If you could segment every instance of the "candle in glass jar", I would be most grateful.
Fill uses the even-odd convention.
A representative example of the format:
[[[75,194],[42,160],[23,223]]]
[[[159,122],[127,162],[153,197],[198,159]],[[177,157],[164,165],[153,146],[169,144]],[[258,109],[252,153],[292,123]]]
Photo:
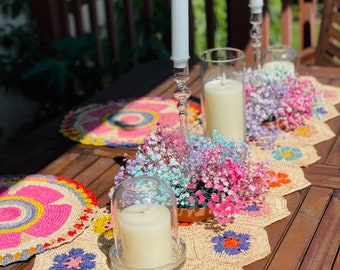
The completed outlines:
[[[286,70],[292,74],[296,73],[295,72],[295,66],[293,62],[287,61],[271,61],[264,63],[262,69],[269,71],[273,71],[277,68],[283,67]]]
[[[123,252],[122,257],[124,264],[130,267],[137,268],[148,268],[159,267],[168,263],[172,260],[172,245],[171,226],[170,213],[168,208],[162,205],[154,204],[138,204],[136,205],[132,205],[122,210],[119,214],[119,222],[122,248]]]
[[[204,89],[205,114],[206,128],[207,134],[210,136],[213,129],[216,129],[221,136],[228,140],[239,140],[243,141],[245,138],[245,118],[244,111],[243,88],[242,82],[236,80],[226,79],[220,80],[213,80],[205,84]]]

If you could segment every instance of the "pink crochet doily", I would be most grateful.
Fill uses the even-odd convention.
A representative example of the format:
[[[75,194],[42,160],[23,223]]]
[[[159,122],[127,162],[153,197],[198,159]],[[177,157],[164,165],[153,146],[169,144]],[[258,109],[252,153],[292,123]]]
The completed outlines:
[[[14,262],[26,260],[32,256],[43,252],[48,249],[56,247],[69,242],[85,230],[89,225],[97,210],[98,203],[91,191],[74,181],[63,177],[49,176],[34,174],[35,175],[17,176],[0,176],[0,267]]]
[[[141,97],[141,98],[117,101],[111,101],[105,104],[91,104],[68,113],[62,122],[60,131],[66,137],[72,140],[85,144],[99,146],[134,146],[143,143],[145,136],[150,134],[150,130],[157,125],[166,125],[170,127],[175,127],[179,126],[179,119],[177,107],[177,100],[158,97]],[[188,116],[189,123],[193,123],[197,118],[200,113],[200,106],[193,103],[189,103],[188,110]]]

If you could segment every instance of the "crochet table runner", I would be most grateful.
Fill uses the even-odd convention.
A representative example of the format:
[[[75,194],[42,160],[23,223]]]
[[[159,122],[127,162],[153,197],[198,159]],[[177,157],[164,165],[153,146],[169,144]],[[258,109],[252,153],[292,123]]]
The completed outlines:
[[[275,164],[270,168],[276,176],[276,181],[270,183],[270,192],[264,204],[251,207],[242,213],[237,214],[232,224],[221,225],[214,219],[203,222],[193,223],[179,223],[179,234],[186,244],[187,252],[186,260],[183,270],[241,270],[244,266],[263,258],[271,253],[268,237],[264,228],[274,222],[287,217],[290,213],[286,205],[286,201],[283,196],[311,185],[305,178],[301,168],[285,164]],[[79,236],[71,242],[54,249],[49,250],[36,256],[34,263],[33,270],[48,269],[52,270],[63,269],[93,269],[110,270],[109,250],[113,244],[112,216],[107,209],[102,208],[98,210],[90,226]]]
[[[179,223],[179,234],[186,244],[187,252],[186,260],[183,270],[212,270],[223,269],[238,270],[245,266],[266,256],[271,252],[267,234],[264,227],[289,215],[284,195],[308,186],[309,182],[305,179],[301,168],[284,165],[272,168],[279,175],[277,182],[271,184],[271,191],[266,201],[261,207],[251,208],[244,212],[236,215],[233,224],[220,225],[215,219],[197,223]],[[53,270],[66,269],[72,265],[73,269],[96,269],[107,270],[111,269],[109,255],[109,250],[113,244],[112,216],[107,209],[102,208],[98,211],[89,227],[75,240],[58,248],[47,251],[35,257],[34,270],[45,268]]]
[[[272,223],[287,217],[289,213],[284,196],[293,192],[309,186],[310,184],[305,178],[301,167],[315,162],[319,158],[313,146],[322,141],[332,138],[334,134],[324,122],[325,121],[339,115],[334,105],[340,102],[340,88],[318,84],[318,90],[324,94],[325,112],[323,119],[312,119],[303,126],[292,132],[285,132],[285,138],[280,140],[277,148],[270,150],[253,147],[253,160],[270,160],[269,170],[275,180],[269,183],[270,191],[264,204],[251,207],[245,211],[236,215],[233,223],[221,225],[214,219],[205,222],[193,223],[180,223],[179,233],[187,245],[187,255],[183,270],[217,270],[222,268],[229,270],[241,270],[244,266],[261,259],[268,255],[271,251],[265,227]],[[57,267],[72,264],[77,269],[101,269],[110,270],[109,250],[113,243],[113,235],[110,213],[104,209],[100,209],[90,227],[75,240],[61,247],[48,251],[35,257],[34,270],[40,269],[44,266],[50,269],[61,269]]]
[[[72,140],[85,144],[100,146],[135,146],[142,143],[146,135],[150,134],[150,129],[158,125],[166,125],[170,127],[177,127],[179,123],[178,119],[177,100],[158,97],[141,97],[141,98],[117,101],[110,101],[105,104],[91,104],[68,113],[62,122],[60,131],[66,137]],[[189,102],[188,110],[189,122],[191,123],[195,121],[200,113],[200,106],[196,104]]]
[[[97,201],[91,191],[78,183],[72,180],[61,177],[52,176],[34,175],[0,176],[0,265],[3,266],[18,261],[26,260],[32,256],[43,252],[69,242],[84,231],[89,225],[93,216],[97,210]]]

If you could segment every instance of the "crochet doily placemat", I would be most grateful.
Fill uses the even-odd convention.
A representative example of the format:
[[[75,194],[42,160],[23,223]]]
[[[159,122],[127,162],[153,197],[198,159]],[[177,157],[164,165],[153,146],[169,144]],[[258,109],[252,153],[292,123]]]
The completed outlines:
[[[72,140],[85,144],[99,146],[135,146],[142,143],[146,135],[150,135],[150,130],[157,125],[165,125],[171,127],[179,127],[179,119],[177,105],[178,100],[158,97],[142,97],[140,98],[117,101],[110,101],[105,104],[91,104],[68,113],[62,122],[60,132],[66,137]],[[189,101],[188,112],[188,117],[189,123],[194,122],[200,113],[200,106]]]
[[[97,200],[90,190],[73,180],[62,177],[34,174],[36,175],[22,175],[0,176],[0,265],[3,266],[14,262],[26,260],[32,256],[43,252],[48,249],[56,247],[69,242],[85,230],[90,223],[97,210]]]
[[[90,226],[78,237],[70,243],[66,244],[55,249],[49,250],[40,255],[36,256],[32,270],[51,269],[85,269],[90,270],[92,269],[111,270],[108,256],[109,250],[113,244],[112,216],[105,208],[100,208],[97,213]]]

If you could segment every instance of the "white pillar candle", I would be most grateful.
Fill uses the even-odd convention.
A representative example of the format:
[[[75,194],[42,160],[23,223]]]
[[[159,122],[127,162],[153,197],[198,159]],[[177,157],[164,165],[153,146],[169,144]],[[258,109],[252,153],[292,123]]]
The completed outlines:
[[[235,80],[225,79],[223,80],[214,80],[205,84],[204,89],[204,95],[206,126],[207,134],[210,136],[213,129],[216,129],[221,136],[229,140],[245,140],[245,118],[244,111],[243,88],[242,82]]]
[[[172,58],[175,68],[183,68],[186,66],[189,55],[189,17],[188,15],[189,11],[188,4],[188,0],[172,0],[171,16],[172,34]]]
[[[290,73],[293,74],[295,73],[295,66],[293,62],[287,61],[270,61],[265,63],[264,63],[262,68],[265,70],[269,71],[273,71],[277,68],[283,67],[285,69]]]
[[[172,244],[171,223],[170,212],[168,208],[164,206],[155,204],[138,204],[127,207],[120,212],[118,217],[120,229],[122,249],[123,251],[122,258],[125,265],[135,268],[149,268],[158,267],[169,263],[172,259]]]

